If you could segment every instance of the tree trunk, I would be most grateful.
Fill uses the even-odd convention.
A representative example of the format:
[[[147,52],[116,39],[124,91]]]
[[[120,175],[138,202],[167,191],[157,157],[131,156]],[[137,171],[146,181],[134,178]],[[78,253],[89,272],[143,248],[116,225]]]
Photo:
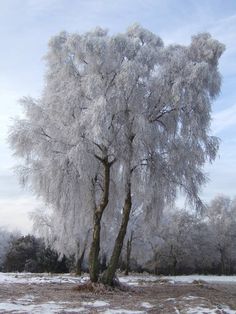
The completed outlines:
[[[76,275],[81,276],[82,272],[82,265],[84,257],[84,255],[83,255],[79,258],[78,259],[76,263]]]
[[[125,275],[128,276],[130,268],[130,261],[132,246],[133,236],[133,232],[132,230],[130,238],[127,240],[126,255],[126,262]]]
[[[159,254],[155,253],[154,262],[154,274],[157,275],[158,275],[158,255]]]
[[[90,279],[92,282],[96,282],[98,281],[99,271],[99,260],[100,242],[100,238],[101,220],[101,216],[100,212],[96,211],[95,210],[94,217],[93,236],[92,244],[91,245],[89,257],[89,267]]]
[[[123,209],[122,220],[120,227],[119,232],[116,239],[111,258],[106,271],[104,273],[102,277],[102,281],[104,284],[111,285],[113,284],[113,280],[115,276],[116,269],[117,269],[121,252],[123,246],[123,242],[126,234],[130,213],[132,205],[131,196],[131,184],[129,183],[128,189]]]
[[[221,274],[226,274],[225,259],[225,257],[224,250],[220,250],[221,258]]]
[[[177,262],[176,258],[175,258],[172,265],[172,275],[175,276],[176,276],[176,270]]]
[[[125,116],[128,126],[127,135],[128,145],[126,155],[128,158],[128,171],[126,196],[123,208],[122,219],[119,231],[117,236],[115,242],[113,250],[108,266],[106,270],[102,276],[101,281],[105,284],[112,286],[115,282],[115,274],[118,267],[119,260],[121,253],[125,236],[126,234],[128,224],[131,210],[132,206],[131,187],[131,177],[133,169],[131,165],[133,154],[133,149],[132,144],[135,136],[132,132],[132,124],[134,120],[130,121],[130,112],[128,104],[128,99],[126,103],[127,107],[125,111]],[[133,88],[132,90],[128,98],[129,98],[133,92]]]
[[[100,237],[101,223],[102,215],[108,203],[109,194],[110,176],[110,168],[113,162],[111,163],[108,162],[108,157],[102,160],[102,161],[104,168],[104,181],[103,194],[102,199],[100,203],[94,211],[93,224],[93,236],[91,245],[90,249],[89,260],[89,266],[90,280],[93,282],[97,282],[99,277],[99,261],[100,241]]]

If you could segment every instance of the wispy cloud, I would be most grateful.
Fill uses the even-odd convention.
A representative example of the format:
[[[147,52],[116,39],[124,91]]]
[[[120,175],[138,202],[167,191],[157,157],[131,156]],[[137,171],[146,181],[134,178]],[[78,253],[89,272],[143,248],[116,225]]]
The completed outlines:
[[[20,230],[25,233],[29,233],[31,231],[32,227],[32,223],[29,219],[29,212],[38,207],[39,206],[39,202],[33,198],[27,197],[29,198],[21,198],[15,199],[13,200],[9,198],[7,199],[0,199],[0,216],[1,226],[5,226],[9,229],[13,230],[15,229]]]

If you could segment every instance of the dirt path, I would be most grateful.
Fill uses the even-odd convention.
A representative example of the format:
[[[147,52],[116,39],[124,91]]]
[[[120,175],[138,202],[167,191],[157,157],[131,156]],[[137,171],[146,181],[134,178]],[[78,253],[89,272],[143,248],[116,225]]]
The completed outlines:
[[[124,292],[120,291],[104,291],[95,293],[75,291],[76,284],[59,283],[29,284],[2,284],[0,287],[0,313],[98,313],[126,313],[182,313],[204,313],[229,314],[236,313],[236,284],[209,284],[205,283],[189,284],[175,284],[155,282],[145,282]],[[6,302],[8,305],[3,306]]]

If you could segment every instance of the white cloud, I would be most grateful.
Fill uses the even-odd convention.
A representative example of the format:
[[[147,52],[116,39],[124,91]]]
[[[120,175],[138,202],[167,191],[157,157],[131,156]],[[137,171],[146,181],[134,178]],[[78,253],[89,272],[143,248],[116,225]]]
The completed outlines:
[[[21,231],[24,233],[28,233],[31,231],[32,227],[32,223],[29,218],[29,212],[38,207],[40,203],[34,198],[28,197],[30,198],[6,199],[0,199],[0,218],[1,226],[4,226],[9,229],[12,230],[16,229]]]

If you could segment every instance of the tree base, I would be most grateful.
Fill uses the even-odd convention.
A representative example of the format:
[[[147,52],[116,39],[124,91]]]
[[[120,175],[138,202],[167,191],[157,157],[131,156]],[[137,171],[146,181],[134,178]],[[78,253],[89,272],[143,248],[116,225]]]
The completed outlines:
[[[100,281],[96,283],[89,281],[85,283],[81,283],[72,289],[81,292],[91,292],[97,294],[102,294],[109,291],[119,290],[124,291],[130,291],[133,289],[126,284],[119,281],[118,277],[115,277],[112,282],[112,285],[108,285],[103,283]]]

